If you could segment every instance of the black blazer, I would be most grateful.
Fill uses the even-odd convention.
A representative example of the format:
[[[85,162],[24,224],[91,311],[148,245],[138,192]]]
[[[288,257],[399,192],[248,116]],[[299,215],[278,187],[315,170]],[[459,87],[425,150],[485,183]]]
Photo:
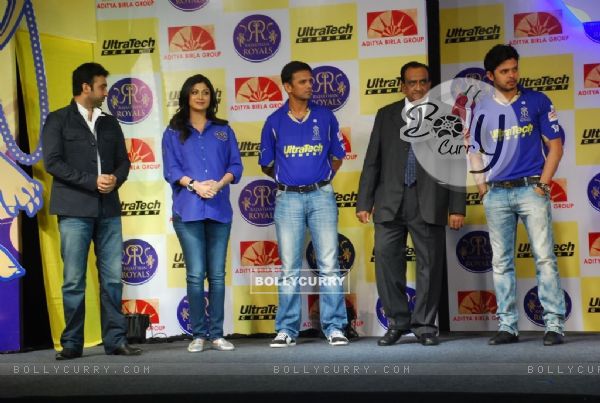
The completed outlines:
[[[79,112],[74,99],[70,105],[49,114],[42,130],[42,148],[45,168],[53,178],[50,202],[50,214],[54,214],[77,217],[112,217],[121,215],[121,208],[117,189],[126,181],[129,172],[130,164],[127,154],[123,133],[117,120],[113,116],[102,113],[95,123],[97,141]],[[100,156],[102,173],[116,175],[117,185],[111,193],[101,194],[97,189],[98,166],[97,157],[97,149]]]
[[[356,211],[371,211],[374,207],[373,218],[374,223],[383,223],[394,219],[401,205],[403,196],[405,169],[408,152],[410,144],[400,139],[400,129],[407,124],[401,117],[405,102],[402,100],[386,106],[378,110],[371,135],[360,179]],[[466,196],[465,191],[456,191],[450,190],[428,174],[417,161],[416,171],[418,200],[421,215],[428,224],[446,225],[448,221],[448,215],[453,213],[465,215],[466,207]]]

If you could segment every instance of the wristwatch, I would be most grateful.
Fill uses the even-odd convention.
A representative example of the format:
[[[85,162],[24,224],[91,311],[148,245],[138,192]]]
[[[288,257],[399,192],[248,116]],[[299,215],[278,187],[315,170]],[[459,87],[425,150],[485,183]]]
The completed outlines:
[[[191,192],[194,192],[195,191],[193,185],[193,184],[195,181],[193,178],[186,186],[187,190]]]
[[[549,185],[545,183],[539,182],[535,185],[539,188],[543,190],[546,195],[549,195],[550,193],[550,185]]]

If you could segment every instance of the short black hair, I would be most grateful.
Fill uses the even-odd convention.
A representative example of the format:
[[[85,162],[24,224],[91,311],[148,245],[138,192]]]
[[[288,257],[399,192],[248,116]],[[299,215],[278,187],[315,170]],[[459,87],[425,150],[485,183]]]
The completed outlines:
[[[102,65],[93,62],[89,62],[81,65],[74,70],[72,76],[72,90],[73,96],[81,95],[82,91],[82,86],[85,82],[91,86],[93,85],[94,77],[99,76],[107,77],[109,73]]]
[[[510,45],[498,44],[493,47],[489,50],[485,56],[484,61],[484,66],[485,70],[493,73],[498,66],[507,60],[514,59],[518,62],[519,58],[519,55],[517,51],[514,47]]]
[[[411,61],[402,66],[400,74],[400,78],[402,83],[406,82],[405,81],[405,77],[406,71],[410,68],[422,68],[426,69],[428,77],[428,80],[430,80],[430,74],[429,67],[425,64],[415,61]]]
[[[293,74],[299,71],[308,71],[312,73],[312,69],[307,63],[299,61],[291,61],[282,68],[281,75],[282,84],[286,83],[291,84]]]

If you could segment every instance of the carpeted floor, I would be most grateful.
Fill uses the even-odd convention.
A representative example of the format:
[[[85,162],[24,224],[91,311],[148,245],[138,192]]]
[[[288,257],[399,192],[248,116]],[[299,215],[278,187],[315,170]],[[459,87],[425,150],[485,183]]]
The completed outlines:
[[[186,352],[188,341],[140,345],[145,353],[138,357],[105,356],[102,347],[84,349],[84,357],[69,361],[55,361],[53,350],[41,350],[25,353],[0,355],[0,398],[80,400],[84,396],[87,402],[116,396],[135,401],[146,398],[182,401],[193,400],[197,395],[211,396],[210,400],[223,401],[229,396],[238,402],[240,396],[261,398],[282,396],[289,401],[294,396],[307,403],[314,399],[331,401],[355,397],[368,401],[369,396],[409,398],[410,403],[429,400],[470,401],[469,397],[482,401],[522,401],[531,402],[544,399],[551,401],[593,401],[600,398],[600,334],[568,334],[564,345],[549,347],[542,346],[542,333],[523,333],[518,344],[488,347],[487,340],[493,334],[453,333],[442,337],[440,346],[424,347],[413,337],[404,337],[393,347],[377,347],[375,338],[361,338],[344,347],[330,347],[323,338],[299,338],[297,346],[279,349],[268,348],[269,339],[246,338],[233,340],[237,350],[229,352],[210,350],[193,354]]]

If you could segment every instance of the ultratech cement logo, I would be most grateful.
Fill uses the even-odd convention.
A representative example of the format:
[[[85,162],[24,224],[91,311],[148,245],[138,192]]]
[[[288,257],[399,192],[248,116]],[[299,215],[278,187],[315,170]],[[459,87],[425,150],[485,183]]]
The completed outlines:
[[[600,297],[590,297],[590,299],[588,307],[588,313],[600,313]]]
[[[190,26],[168,27],[168,33],[169,53],[163,56],[165,60],[184,59],[213,58],[221,56],[221,51],[216,49],[214,37],[214,25],[207,25],[205,26]]]
[[[176,269],[185,269],[185,263],[184,259],[183,254],[182,252],[176,252],[173,257],[172,260],[171,268]]]
[[[387,79],[383,77],[379,77],[369,78],[367,81],[365,95],[370,95],[385,94],[396,93],[400,92],[400,86],[401,82],[399,76],[392,79]]]
[[[328,25],[322,27],[304,26],[299,27],[297,33],[296,43],[304,43],[325,42],[341,40],[348,40],[352,39],[353,27],[349,22],[345,25],[338,26]]]
[[[568,243],[558,244],[554,244],[554,252],[557,257],[567,257],[574,256],[575,249],[576,245],[572,242],[569,241]],[[519,243],[517,250],[517,258],[533,258],[533,254],[532,249],[530,243]]]
[[[585,128],[582,134],[582,138],[581,145],[599,144],[600,142],[600,128]]]
[[[569,86],[570,77],[566,74],[562,74],[564,75],[559,77],[544,76],[537,78],[522,77],[519,81],[520,85],[526,88],[537,91],[544,91],[567,90]]]
[[[146,202],[138,200],[131,203],[127,203],[124,201],[121,202],[121,216],[138,216],[155,215],[159,215],[160,213],[161,204],[159,200],[156,200],[152,202]]]
[[[153,53],[155,49],[155,39],[151,37],[150,38],[141,40],[139,39],[131,38],[126,40],[110,39],[105,39],[103,42],[101,56],[120,55],[125,55],[138,54]]]
[[[271,304],[265,306],[261,306],[252,304],[250,305],[241,305],[238,320],[275,320],[277,311],[277,305]]]
[[[354,191],[350,192],[352,193],[335,193],[335,197],[338,208],[356,207],[357,198],[358,194]]]
[[[468,315],[495,314],[497,309],[497,303],[494,291],[484,290],[472,290],[470,291],[458,291],[457,295],[458,303],[458,313]]]
[[[446,34],[445,43],[459,43],[480,41],[487,40],[496,40],[500,38],[501,28],[499,25],[494,24],[493,26],[477,26],[470,28],[457,27],[448,29]]]
[[[347,127],[343,127],[339,129],[341,134],[342,134],[342,138],[345,152],[346,152],[344,159],[345,160],[356,160],[357,158],[357,154],[352,152],[351,129],[352,128]]]
[[[237,143],[240,151],[241,157],[258,157],[260,154],[260,142],[242,141]]]

